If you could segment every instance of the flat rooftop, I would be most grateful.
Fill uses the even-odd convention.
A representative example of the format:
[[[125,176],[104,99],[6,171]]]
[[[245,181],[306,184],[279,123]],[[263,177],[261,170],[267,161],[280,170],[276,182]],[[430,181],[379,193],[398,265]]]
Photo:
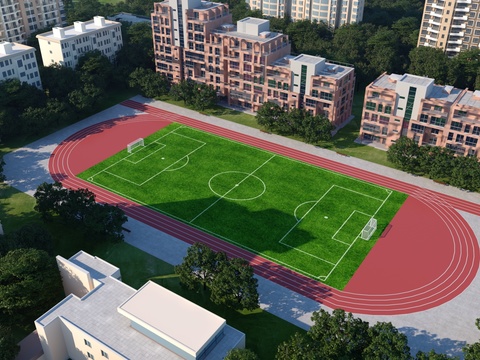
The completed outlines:
[[[257,25],[269,22],[269,20],[265,19],[255,18],[251,17],[247,17],[237,21],[243,23],[244,23]]]
[[[324,69],[315,75],[320,76],[320,75],[335,78],[341,78],[346,74],[354,70],[354,68],[349,66],[332,63],[322,57],[303,54],[297,56],[287,55],[279,59],[272,63],[272,66],[284,67],[290,69],[290,60],[296,60],[297,62],[299,57],[302,62],[315,64],[319,62],[325,61],[325,65]]]
[[[83,36],[90,32],[118,25],[121,25],[121,23],[105,19],[105,26],[99,26],[95,24],[93,19],[83,22],[85,25],[85,32],[80,32],[75,30],[75,26],[74,25],[63,27],[64,31],[64,36],[61,40],[72,38],[72,37]],[[52,31],[47,32],[37,35],[37,37],[45,38],[49,39],[60,40],[59,38],[54,36]]]
[[[474,91],[466,91],[458,103],[460,105],[464,106],[468,106],[476,108],[480,108],[480,94],[478,91],[472,92]]]
[[[305,54],[301,54],[293,58],[293,60],[308,64],[315,64],[320,63],[326,60],[327,59],[318,56],[314,56]]]
[[[407,74],[403,75],[395,74],[387,75],[389,74],[383,74],[372,83],[373,86],[377,86],[381,88],[393,90],[397,89],[396,88],[396,84],[395,79],[398,83],[400,81],[409,83],[413,85],[418,85],[425,86],[430,84],[434,79],[423,77]],[[446,102],[453,103],[458,97],[461,94],[462,90],[451,86],[446,86],[433,84],[431,90],[427,96],[427,99],[438,99]]]
[[[11,56],[16,56],[32,50],[35,51],[35,49],[36,48],[25,45],[18,43],[13,42],[13,43],[4,42],[0,42],[0,59],[5,58]],[[9,53],[4,53],[4,47],[5,47],[9,48],[9,44],[11,44],[11,49],[7,51]]]
[[[118,308],[129,315],[127,315],[131,320],[141,324],[146,324],[160,333],[176,341],[190,349],[196,353],[202,348],[214,334],[226,324],[224,319],[187,300],[180,296],[160,286],[153,282],[149,281]]]
[[[260,42],[261,43],[266,43],[270,41],[275,38],[283,36],[283,34],[275,32],[269,31],[270,35],[271,36],[265,37],[258,36],[246,34],[242,32],[238,32],[236,26],[232,26],[234,30],[228,31],[220,27],[211,31],[213,33],[221,34],[225,34],[229,36],[234,37],[241,39],[251,40]]]

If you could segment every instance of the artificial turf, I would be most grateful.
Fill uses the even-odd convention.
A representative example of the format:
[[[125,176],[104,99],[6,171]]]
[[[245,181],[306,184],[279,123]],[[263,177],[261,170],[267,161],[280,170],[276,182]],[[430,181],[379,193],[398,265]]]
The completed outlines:
[[[131,154],[125,150],[81,173],[79,177],[154,209],[297,271],[339,289],[343,289],[406,198],[406,195],[288,158],[178,124],[172,124],[145,139],[145,146],[136,148]],[[369,241],[360,239],[359,234],[372,216],[378,220],[378,228]]]

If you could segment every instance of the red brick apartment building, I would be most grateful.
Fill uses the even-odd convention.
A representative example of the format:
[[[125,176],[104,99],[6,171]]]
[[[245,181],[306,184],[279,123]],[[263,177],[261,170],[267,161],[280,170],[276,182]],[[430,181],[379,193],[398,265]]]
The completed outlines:
[[[229,105],[235,105],[255,111],[266,101],[272,101],[284,108],[305,108],[313,114],[325,114],[336,127],[351,117],[355,78],[354,67],[329,62],[324,58],[302,54],[297,56],[290,55],[291,46],[287,35],[270,31],[268,19],[246,18],[239,21],[234,25],[227,5],[199,0],[167,0],[159,3],[155,3],[152,18],[155,58],[157,72],[164,74],[174,83],[187,78],[216,87],[218,94],[227,98]]]
[[[451,149],[458,155],[474,155],[479,156],[480,122],[480,91],[473,91],[458,89],[451,86],[438,85],[434,84],[434,79],[408,74],[401,75],[384,73],[370,84],[366,88],[360,134],[362,140],[383,144],[387,148],[393,144],[402,135],[411,138],[420,145],[442,146]]]

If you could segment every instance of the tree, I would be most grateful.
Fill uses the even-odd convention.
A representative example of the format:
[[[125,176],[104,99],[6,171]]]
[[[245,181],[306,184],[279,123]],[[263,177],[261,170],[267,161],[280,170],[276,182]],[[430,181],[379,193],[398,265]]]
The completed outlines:
[[[242,349],[236,348],[229,351],[224,359],[225,360],[259,360],[258,356],[252,351],[248,349]]]
[[[169,82],[167,78],[163,75],[161,75],[149,69],[137,68],[130,74],[129,79],[129,86],[132,87],[137,88],[143,96],[150,98],[154,98],[168,93],[169,86]]]
[[[227,261],[226,253],[220,252],[216,253],[202,243],[196,243],[188,248],[186,257],[184,257],[183,262],[175,267],[175,273],[179,275],[181,283],[190,289],[195,289],[200,283],[203,287],[204,290],[209,287],[222,264]]]
[[[387,150],[387,159],[397,166],[401,169],[412,173],[418,170],[419,156],[419,148],[417,144],[411,139],[407,137],[401,137]]]
[[[239,258],[233,258],[227,261],[223,261],[219,267],[219,271],[215,275],[210,285],[211,293],[211,300],[217,304],[223,304],[234,309],[240,310],[244,309],[253,310],[259,307],[259,297],[257,289],[258,285],[258,281],[254,276],[253,267],[245,259]]]
[[[40,68],[40,75],[42,79],[42,84],[43,88],[51,98],[55,98],[64,100],[68,98],[68,94],[74,90],[77,89],[80,83],[80,74],[71,68],[57,64],[52,64],[52,65]]]
[[[189,78],[185,80],[182,80],[178,83],[171,86],[170,95],[176,100],[183,100],[185,105],[193,103],[192,102],[195,85],[195,82]]]
[[[480,342],[476,342],[476,343],[469,345],[468,345],[463,348],[463,352],[465,356],[464,359],[467,360],[475,360],[480,358]],[[478,318],[475,323],[478,329],[480,330],[480,318]]]
[[[122,36],[124,45],[118,52],[116,56],[116,62],[121,69],[124,69],[127,74],[137,68],[155,70],[154,54],[152,44],[152,29],[149,23],[141,22],[142,23],[130,24],[122,23]]]
[[[118,206],[114,206],[107,204],[96,204],[96,203],[88,207],[82,224],[87,238],[92,240],[100,238],[115,242],[120,242],[124,240],[123,229],[123,224],[129,220],[123,211]]]
[[[58,213],[58,208],[61,202],[65,198],[66,189],[63,188],[61,183],[57,182],[51,184],[44,182],[38,186],[34,196],[36,200],[36,204],[34,209],[39,212],[41,216],[44,221],[48,221],[52,219],[52,215]]]
[[[0,323],[8,325],[30,321],[50,308],[60,300],[63,294],[60,275],[55,259],[49,256],[45,251],[34,249],[17,249],[7,253],[6,255],[0,258]]]
[[[266,130],[271,131],[275,130],[280,120],[286,114],[281,107],[275,103],[271,102],[265,102],[258,110],[256,116],[257,123],[261,126],[265,127]]]
[[[24,248],[31,248],[46,251],[49,255],[53,255],[53,239],[49,231],[44,227],[38,224],[27,224],[22,227],[18,230],[12,233],[7,235],[7,241],[9,246],[9,250]],[[0,252],[0,255],[5,255]]]
[[[430,47],[421,46],[413,49],[409,54],[410,62],[409,72],[416,75],[429,77],[435,79],[435,83],[440,84],[447,84],[448,66],[448,58],[441,49]]]
[[[458,357],[451,357],[445,354],[438,354],[433,350],[429,351],[431,352],[426,353],[419,351],[416,355],[415,360],[458,360]]]
[[[317,143],[320,141],[328,141],[332,139],[332,132],[334,129],[334,127],[327,117],[323,115],[312,116],[308,114],[310,116],[306,116],[304,120],[302,138],[308,143]]]
[[[478,191],[480,188],[480,164],[477,158],[473,156],[459,156],[455,158],[452,173],[450,180],[450,184],[459,188],[471,191]]]
[[[457,55],[449,60],[449,74],[448,83],[456,87],[463,88],[475,89],[475,85],[478,73],[480,69],[480,49],[476,48],[472,48],[467,50],[462,51]]]
[[[313,342],[310,337],[301,335],[300,333],[296,333],[287,341],[285,341],[279,345],[275,358],[277,360],[316,360],[317,358],[315,351]]]
[[[17,341],[13,335],[12,330],[4,326],[0,325],[0,360],[11,360],[15,359],[20,349],[19,345],[17,345]]]
[[[363,352],[363,359],[368,360],[387,360],[391,359],[402,360],[408,360],[411,358],[410,353],[410,349],[408,345],[408,340],[406,336],[398,331],[390,322],[379,322],[368,329],[369,336],[371,340],[370,344],[365,349]]]
[[[78,60],[76,71],[80,73],[80,78],[83,84],[86,86],[90,85],[103,91],[107,89],[113,77],[114,69],[112,64],[107,57],[98,50],[90,51],[82,55]]]
[[[208,108],[212,108],[216,104],[217,100],[217,96],[215,88],[211,85],[203,84],[196,84],[194,89],[192,103],[193,107],[197,110],[202,111]]]
[[[362,359],[362,353],[369,343],[369,333],[368,335],[369,323],[355,317],[351,314],[339,309],[334,310],[331,314],[322,309],[318,312],[314,312],[312,316],[313,325],[308,332],[314,343],[315,353],[322,359],[347,359],[351,360],[356,359]]]
[[[6,178],[3,172],[3,169],[5,165],[5,163],[2,156],[1,158],[0,156],[0,183],[3,183],[6,179]]]

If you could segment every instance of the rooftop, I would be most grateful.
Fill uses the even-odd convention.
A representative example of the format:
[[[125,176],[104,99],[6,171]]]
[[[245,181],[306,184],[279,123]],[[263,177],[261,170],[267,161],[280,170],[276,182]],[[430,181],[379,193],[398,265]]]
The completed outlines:
[[[6,42],[0,42],[0,58],[4,58],[10,56],[14,56],[30,51],[35,51],[35,48],[25,45],[18,43],[12,42],[14,43]]]
[[[478,91],[472,92],[474,91],[468,91],[464,93],[464,94],[461,98],[458,104],[460,105],[478,108],[480,108],[480,94]]]
[[[100,284],[87,294],[81,298],[71,294],[49,311],[36,320],[38,324],[45,326],[54,321],[60,321],[67,322],[87,333],[123,356],[130,359],[159,359],[178,360],[182,358],[150,338],[131,327],[131,318],[125,316],[118,311],[120,307],[134,316],[150,324],[156,328],[187,344],[192,347],[201,347],[201,341],[206,339],[213,329],[225,320],[150,281],[138,291],[111,276],[118,268],[100,259],[80,251],[68,260],[74,264],[90,272],[92,277]],[[222,359],[228,350],[236,345],[243,334],[229,326],[225,326],[223,339],[206,358],[212,360]]]
[[[293,60],[308,64],[317,64],[322,62],[326,60],[327,59],[318,56],[314,56],[305,54],[301,54],[297,56],[293,59]]]
[[[173,341],[182,344],[195,353],[199,352],[212,336],[214,336],[225,324],[225,320],[197,305],[174,293],[150,281],[149,281],[119,307],[119,311],[129,318],[133,321],[141,325],[146,324],[171,342]]]
[[[64,31],[62,39],[66,39],[74,37],[83,36],[88,33],[99,29],[111,27],[118,25],[121,25],[121,23],[114,21],[104,19],[103,25],[100,25],[100,21],[96,21],[94,19],[84,22],[75,22],[74,25],[68,26],[62,28],[58,27],[54,29],[60,29]],[[51,40],[61,39],[59,37],[54,35],[53,28],[52,31],[47,32],[37,35],[38,38],[45,38]],[[84,25],[84,29],[81,31],[79,31],[79,25]]]
[[[257,18],[249,17],[238,20],[238,22],[244,23],[257,25],[267,23],[269,22],[269,20]]]
[[[297,56],[287,55],[275,61],[272,65],[281,67],[290,68],[290,61],[299,61],[304,63],[315,64],[321,62],[325,62],[325,65],[322,71],[321,71],[314,75],[319,75],[326,76],[338,79],[342,77],[346,74],[354,70],[355,68],[344,65],[331,62],[322,57],[303,54]]]
[[[229,35],[227,36],[235,37],[241,39],[245,39],[250,40],[257,41],[261,43],[266,43],[270,41],[275,38],[283,36],[283,34],[275,32],[268,32],[270,33],[268,37],[264,37],[253,35],[252,35],[237,31],[236,26],[231,27],[235,30],[230,31],[222,28],[222,27],[212,30],[212,33],[218,33],[222,34],[223,33]],[[231,24],[223,24],[226,25],[233,25]]]

